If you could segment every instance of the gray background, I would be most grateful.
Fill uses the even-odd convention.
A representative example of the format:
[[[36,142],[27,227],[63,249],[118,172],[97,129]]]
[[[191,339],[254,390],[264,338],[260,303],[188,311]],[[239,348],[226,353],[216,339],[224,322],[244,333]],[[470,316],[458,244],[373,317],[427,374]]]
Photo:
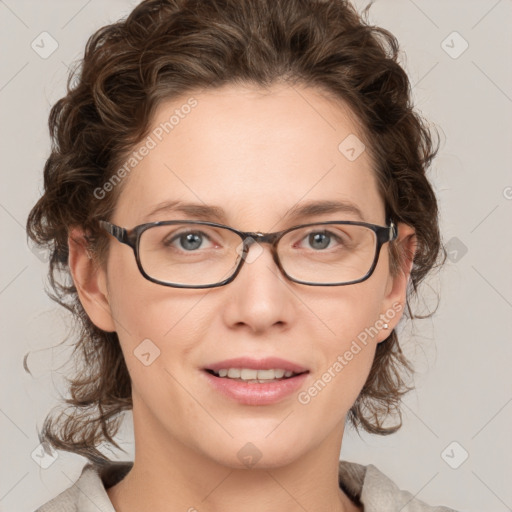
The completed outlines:
[[[377,0],[372,9],[371,21],[392,31],[402,45],[402,62],[410,76],[417,108],[440,129],[444,145],[430,173],[440,200],[443,237],[449,248],[449,259],[442,273],[424,287],[425,303],[432,305],[439,290],[442,300],[434,318],[402,325],[404,349],[417,366],[416,390],[408,395],[404,407],[404,426],[400,432],[387,438],[346,432],[341,457],[364,464],[373,463],[404,488],[428,503],[449,505],[459,510],[497,512],[512,510],[512,435],[511,331],[512,327],[512,242],[510,223],[512,219],[511,126],[512,97],[511,40],[512,2],[508,0]],[[66,336],[70,318],[47,298],[43,290],[46,271],[45,258],[27,247],[24,229],[26,218],[42,187],[42,168],[50,149],[46,124],[50,106],[64,94],[69,64],[81,56],[87,38],[94,30],[127,14],[137,1],[59,0],[46,1],[0,0],[0,33],[3,61],[0,71],[1,145],[2,184],[0,193],[1,253],[0,295],[2,338],[0,417],[0,511],[31,511],[72,484],[86,461],[81,457],[60,451],[55,459],[40,456],[36,430],[64,390],[64,377],[70,344],[58,345]],[[128,420],[118,440],[132,455],[131,426]],[[21,363],[27,351],[31,376],[24,371]],[[367,2],[357,1],[359,9]]]

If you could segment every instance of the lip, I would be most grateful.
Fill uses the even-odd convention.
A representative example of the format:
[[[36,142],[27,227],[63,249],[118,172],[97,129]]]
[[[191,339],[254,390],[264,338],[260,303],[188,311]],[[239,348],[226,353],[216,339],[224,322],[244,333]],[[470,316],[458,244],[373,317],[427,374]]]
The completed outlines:
[[[233,400],[244,405],[268,405],[277,403],[283,400],[290,395],[297,392],[303,384],[310,372],[303,373],[287,379],[265,383],[249,383],[226,378],[217,377],[204,369],[201,373],[204,375],[208,382],[216,391]],[[282,363],[272,367],[275,368],[283,368]],[[249,366],[241,366],[246,368]]]
[[[259,370],[278,369],[282,369],[296,373],[301,373],[309,371],[308,368],[303,367],[298,364],[279,358],[273,357],[269,357],[262,359],[256,359],[248,357],[238,357],[210,364],[204,367],[205,370],[213,370],[217,372],[222,369],[237,368],[243,368]]]

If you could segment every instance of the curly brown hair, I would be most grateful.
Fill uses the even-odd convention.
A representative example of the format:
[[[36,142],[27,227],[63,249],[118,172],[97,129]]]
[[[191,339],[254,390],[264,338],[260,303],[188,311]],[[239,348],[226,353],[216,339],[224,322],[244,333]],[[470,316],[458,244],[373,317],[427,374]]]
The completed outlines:
[[[120,428],[121,412],[132,408],[131,382],[116,333],[104,332],[93,324],[80,303],[68,266],[68,235],[71,227],[79,226],[85,232],[100,265],[108,244],[97,220],[109,218],[122,186],[99,200],[93,192],[110,180],[125,156],[148,134],[152,116],[161,102],[201,89],[216,88],[228,84],[248,84],[266,87],[278,82],[316,87],[348,105],[362,124],[364,142],[371,155],[387,217],[415,228],[417,243],[408,291],[408,311],[411,318],[409,299],[427,274],[442,261],[444,254],[439,233],[437,200],[425,173],[438,150],[426,121],[413,109],[409,79],[398,61],[399,45],[389,31],[366,22],[368,7],[361,14],[346,0],[145,0],[126,19],[101,28],[89,38],[81,64],[69,77],[66,95],[53,106],[48,120],[53,149],[44,167],[44,193],[28,216],[27,231],[32,242],[49,249],[49,295],[73,314],[79,331],[73,353],[75,365],[73,378],[68,379],[70,398],[65,400],[72,412],[49,413],[39,434],[40,442],[85,456],[94,463],[109,460],[97,447],[104,441],[120,448],[113,438]],[[402,352],[395,330],[378,346],[370,374],[348,417],[353,426],[376,434],[387,435],[401,428],[400,401],[410,388],[405,379],[412,375],[412,366]],[[390,244],[391,272],[399,272],[405,255],[394,242]],[[393,426],[383,426],[388,415],[399,419]]]

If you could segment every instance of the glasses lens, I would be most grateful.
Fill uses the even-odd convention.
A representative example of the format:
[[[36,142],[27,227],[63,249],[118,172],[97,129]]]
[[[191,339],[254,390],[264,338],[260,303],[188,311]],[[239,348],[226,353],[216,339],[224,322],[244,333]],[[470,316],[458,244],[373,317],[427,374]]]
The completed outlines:
[[[357,225],[337,224],[320,224],[312,226],[302,227],[288,232],[280,241],[278,248],[280,261],[287,274],[291,277],[299,281],[322,284],[343,284],[358,280],[364,277],[372,267],[376,252],[377,241],[375,232],[369,228]]]
[[[147,275],[154,279],[170,284],[194,286],[202,286],[214,284],[225,280],[234,272],[241,255],[242,241],[238,235],[229,230],[206,225],[184,223],[180,224],[153,226],[143,232],[140,238],[139,249],[139,254],[141,265]]]

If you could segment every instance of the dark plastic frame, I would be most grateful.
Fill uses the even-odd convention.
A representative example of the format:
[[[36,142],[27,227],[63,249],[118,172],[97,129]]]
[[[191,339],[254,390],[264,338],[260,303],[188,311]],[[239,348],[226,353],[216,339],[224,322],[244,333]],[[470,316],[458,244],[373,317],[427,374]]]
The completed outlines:
[[[100,219],[99,223],[102,228],[120,242],[129,246],[133,249],[138,268],[143,276],[148,280],[157,284],[178,288],[187,288],[196,289],[220,287],[233,281],[240,271],[244,263],[250,247],[254,242],[271,244],[271,250],[274,261],[284,276],[293,282],[310,286],[342,286],[359,283],[369,278],[372,274],[378,262],[381,248],[385,243],[395,240],[398,235],[397,226],[391,221],[389,226],[383,226],[357,221],[331,221],[317,222],[294,226],[278,232],[269,233],[251,232],[244,232],[228,226],[207,221],[187,220],[160,221],[142,224],[130,229],[123,228]],[[158,280],[148,275],[142,267],[139,255],[139,248],[140,238],[143,232],[154,226],[182,224],[186,223],[225,228],[236,234],[241,238],[243,245],[242,258],[231,276],[223,281],[209,285],[182,285]],[[296,229],[310,226],[330,224],[364,226],[376,233],[376,249],[374,259],[370,269],[362,278],[348,282],[336,283],[317,283],[307,282],[295,279],[288,275],[283,268],[277,254],[277,243],[287,233]]]

